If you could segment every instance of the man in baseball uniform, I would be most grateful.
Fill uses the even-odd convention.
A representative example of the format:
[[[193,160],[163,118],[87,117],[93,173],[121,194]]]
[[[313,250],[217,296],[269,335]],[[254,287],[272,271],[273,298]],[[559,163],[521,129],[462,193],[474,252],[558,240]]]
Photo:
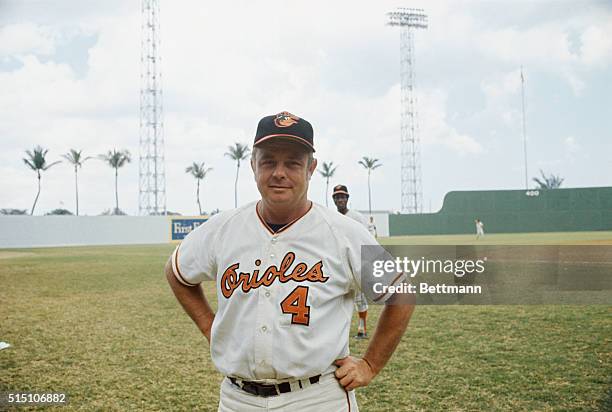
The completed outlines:
[[[369,220],[368,226],[368,230],[376,239],[377,237],[377,229],[374,221],[374,217],[370,215]]]
[[[349,197],[348,188],[344,185],[336,185],[333,189],[332,197],[338,211],[342,214],[350,218],[363,225],[368,230],[368,223],[366,217],[357,211],[348,209],[347,206]],[[367,315],[368,305],[366,297],[362,291],[355,294],[354,304],[359,316],[358,331],[355,338],[360,339],[367,339]]]
[[[480,219],[476,218],[475,221],[476,229],[477,239],[484,235],[484,226],[483,222]]]
[[[165,267],[166,277],[177,299],[209,342],[212,361],[225,378],[221,385],[219,411],[358,411],[353,389],[368,384],[386,364],[403,335],[413,309],[412,305],[387,304],[382,310],[376,331],[364,356],[360,358],[349,356],[348,342],[353,295],[366,280],[362,279],[361,246],[377,244],[363,226],[309,200],[307,196],[309,181],[316,168],[312,126],[308,121],[286,112],[261,118],[257,128],[252,152],[251,165],[261,199],[230,211],[219,213],[191,232],[175,250]],[[200,285],[205,280],[215,282],[218,305],[216,313],[212,311]],[[395,303],[400,297],[386,293],[373,298],[386,303]],[[395,273],[384,281],[387,286],[392,286],[403,280],[403,275]]]

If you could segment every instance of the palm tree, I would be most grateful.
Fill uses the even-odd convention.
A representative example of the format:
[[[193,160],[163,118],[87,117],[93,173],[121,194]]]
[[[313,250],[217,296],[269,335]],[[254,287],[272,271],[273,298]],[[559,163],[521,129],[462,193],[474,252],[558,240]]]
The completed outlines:
[[[372,215],[371,198],[371,192],[370,179],[371,171],[383,165],[379,163],[379,159],[373,158],[369,158],[364,156],[358,163],[362,165],[368,172],[368,192],[369,208],[369,212],[370,216]]]
[[[28,210],[24,209],[5,208],[1,209],[0,210],[0,215],[26,215]]]
[[[205,167],[205,162],[199,163],[193,162],[193,164],[185,169],[185,173],[191,173],[192,176],[197,179],[197,188],[196,195],[199,212],[200,215],[202,215],[202,210],[201,206],[199,193],[200,189],[200,180],[204,179],[208,172],[209,172],[213,169]]]
[[[237,162],[237,171],[235,181],[235,207],[237,207],[237,189],[239,173],[240,166],[240,162],[248,157],[250,151],[249,147],[238,142],[233,145],[228,147],[228,151],[224,154]]]
[[[78,168],[82,166],[84,162],[88,160],[94,158],[90,156],[84,157],[82,155],[82,150],[69,149],[71,150],[67,153],[62,155],[66,160],[74,166],[75,180],[76,205],[76,215],[79,216],[79,208],[78,185]]]
[[[333,166],[333,162],[323,162],[322,166],[322,170],[319,170],[319,172],[322,176],[322,177],[326,179],[326,190],[325,195],[326,207],[328,207],[328,192],[329,182],[330,178],[332,178],[337,168],[337,166]]]
[[[131,162],[131,153],[127,150],[118,151],[115,149],[107,152],[107,154],[103,154],[99,155],[99,158],[107,162],[109,166],[115,169],[115,190],[116,206],[114,214],[118,214],[120,210],[118,200],[118,169],[122,167],[127,163]]]
[[[41,189],[41,171],[45,171],[57,164],[62,162],[61,161],[57,161],[47,165],[46,156],[48,152],[48,149],[45,149],[40,146],[36,146],[32,151],[26,149],[27,158],[23,158],[24,163],[31,169],[37,173],[38,185],[38,190],[30,214],[33,215],[37,201],[39,197]]]
[[[538,185],[537,189],[559,189],[563,182],[565,180],[559,176],[552,175],[546,176],[544,172],[540,168],[540,173],[542,177],[542,180],[534,177],[533,179]]]

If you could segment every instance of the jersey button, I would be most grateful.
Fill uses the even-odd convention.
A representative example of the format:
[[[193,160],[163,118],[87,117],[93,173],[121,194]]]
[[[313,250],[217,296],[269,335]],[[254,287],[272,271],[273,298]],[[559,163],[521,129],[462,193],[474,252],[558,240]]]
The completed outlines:
[[[270,297],[270,295],[271,295],[269,291],[266,291],[265,294],[266,297]]]
[[[277,240],[276,238],[272,238],[271,241],[272,244],[274,244],[278,241]]]
[[[270,253],[270,258],[274,258],[275,256],[275,255],[273,252],[271,255]]]
[[[263,325],[265,326],[262,326],[261,330],[264,332],[268,331],[267,330],[267,326]]]

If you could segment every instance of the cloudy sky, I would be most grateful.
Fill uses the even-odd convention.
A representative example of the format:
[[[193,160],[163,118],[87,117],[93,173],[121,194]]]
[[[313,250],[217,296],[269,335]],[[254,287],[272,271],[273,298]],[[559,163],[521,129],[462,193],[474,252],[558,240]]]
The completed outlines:
[[[400,209],[399,78],[399,30],[385,25],[387,12],[397,7],[426,7],[430,28],[416,33],[418,105],[421,138],[424,211],[439,209],[445,193],[452,190],[520,189],[524,186],[521,110],[520,66],[525,68],[529,176],[535,176],[539,169],[565,177],[564,187],[612,186],[612,6],[610,2],[554,1],[305,1],[236,1],[214,2],[161,0],[162,61],[168,210],[195,214],[195,180],[183,172],[192,161],[205,161],[213,170],[204,182],[202,197],[204,210],[232,208],[235,164],[223,154],[233,142],[251,143],[259,117],[287,110],[313,122],[318,161],[332,161],[339,166],[332,184],[343,183],[350,187],[352,208],[367,209],[367,174],[357,162],[362,156],[377,157],[384,165],[373,173],[373,209]],[[97,155],[113,148],[129,149],[135,160],[119,171],[120,207],[132,215],[138,212],[139,93],[140,81],[140,1],[58,0],[54,1],[0,0],[0,208],[30,208],[36,193],[36,175],[23,164],[24,151],[38,144],[49,149],[48,160],[54,161],[71,148],[82,149],[86,155]],[[88,161],[80,172],[80,213],[94,215],[114,206],[113,170],[98,160]],[[45,171],[37,214],[61,207],[74,210],[73,168],[64,163]],[[259,197],[247,164],[240,176],[239,203]],[[311,182],[311,199],[325,204],[325,183],[318,175]]]

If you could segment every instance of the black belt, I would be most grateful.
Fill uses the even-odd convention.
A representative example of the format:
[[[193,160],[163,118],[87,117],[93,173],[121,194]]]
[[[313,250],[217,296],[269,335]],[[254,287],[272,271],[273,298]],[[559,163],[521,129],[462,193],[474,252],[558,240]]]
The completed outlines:
[[[292,391],[291,386],[289,382],[285,382],[278,384],[262,384],[257,382],[247,381],[241,381],[233,377],[229,377],[231,382],[246,392],[257,396],[266,397],[275,396]],[[302,382],[307,381],[311,384],[317,383],[322,375],[317,375],[315,376],[301,380],[297,380],[298,384],[301,390],[303,386]]]

